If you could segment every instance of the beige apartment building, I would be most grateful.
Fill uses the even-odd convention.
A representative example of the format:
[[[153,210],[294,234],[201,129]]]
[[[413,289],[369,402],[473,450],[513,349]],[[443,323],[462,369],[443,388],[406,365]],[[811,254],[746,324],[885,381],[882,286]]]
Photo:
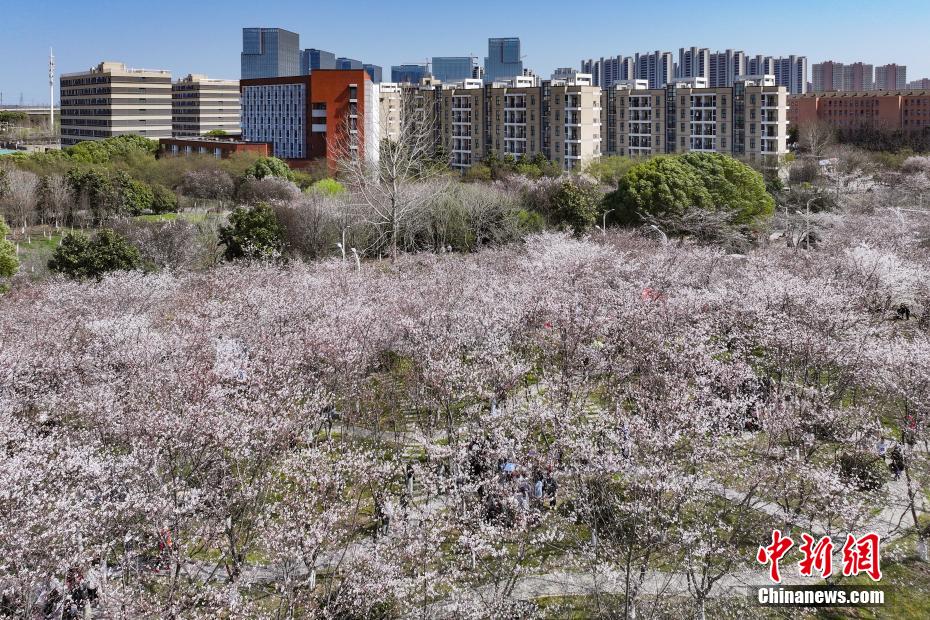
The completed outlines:
[[[548,102],[547,119],[549,149],[544,149],[547,158],[557,163],[566,171],[581,170],[591,161],[600,158],[602,150],[602,131],[601,88],[591,85],[589,76],[585,78],[579,74],[575,79],[563,81],[554,81],[548,86],[543,86],[542,90],[549,89],[544,100]]]
[[[485,116],[484,97],[485,90],[481,79],[465,80],[462,84],[446,86],[441,91],[441,98],[439,123],[442,142],[450,156],[450,166],[463,172],[483,158],[486,153],[484,139]]]
[[[378,89],[380,136],[384,139],[397,140],[400,134],[401,112],[402,94],[401,87],[395,83],[382,83],[377,85]]]
[[[775,85],[774,76],[744,76],[731,87],[709,88],[701,77],[678,81],[663,89],[647,89],[642,81],[619,83],[604,93],[602,110],[606,137],[604,154],[634,156],[694,152],[717,152],[744,159],[751,163],[774,163],[787,153],[787,88]]]
[[[118,62],[104,62],[85,72],[62,74],[60,78],[62,146],[69,146],[85,140],[100,140],[121,135],[135,134],[153,139],[172,137],[172,93],[171,72],[160,70],[131,69]]]
[[[198,137],[215,130],[221,130],[233,135],[241,134],[240,117],[240,92],[238,80],[210,79],[202,75],[192,74],[172,84],[172,131],[174,137]]]

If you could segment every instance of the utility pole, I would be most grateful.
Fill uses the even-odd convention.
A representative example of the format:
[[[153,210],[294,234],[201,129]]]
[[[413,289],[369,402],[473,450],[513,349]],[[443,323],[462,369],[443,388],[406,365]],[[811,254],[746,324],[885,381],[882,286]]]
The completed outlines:
[[[50,122],[49,129],[50,134],[53,139],[55,134],[54,127],[54,89],[55,67],[55,60],[52,48],[50,46],[49,69],[49,84],[50,92],[49,115]]]

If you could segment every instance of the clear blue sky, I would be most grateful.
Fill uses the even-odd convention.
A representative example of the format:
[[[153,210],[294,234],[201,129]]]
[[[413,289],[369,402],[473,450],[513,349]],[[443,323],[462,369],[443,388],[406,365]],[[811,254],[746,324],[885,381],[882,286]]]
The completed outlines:
[[[1,0],[0,5],[0,87],[4,103],[18,103],[21,92],[26,102],[48,102],[47,59],[49,44],[55,48],[59,73],[83,70],[104,59],[122,61],[133,67],[170,69],[176,76],[203,72],[213,77],[238,78],[242,26],[280,26],[300,33],[302,48],[315,47],[384,66],[423,60],[434,55],[474,55],[484,58],[488,36],[521,36],[526,65],[547,77],[556,66],[577,66],[580,58],[659,49],[675,51],[684,46],[744,49],[748,54],[806,54],[811,64],[827,59],[850,62],[860,60],[878,65],[893,62],[908,65],[908,80],[930,76],[929,0],[769,0],[761,2],[718,0],[666,0],[648,3],[620,1],[535,1],[407,2],[254,0]]]

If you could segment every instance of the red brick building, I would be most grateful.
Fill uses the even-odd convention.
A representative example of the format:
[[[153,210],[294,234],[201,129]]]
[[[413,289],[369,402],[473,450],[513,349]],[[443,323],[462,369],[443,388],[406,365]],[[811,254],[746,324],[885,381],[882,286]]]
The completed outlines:
[[[287,160],[292,166],[300,167],[320,158],[324,158],[332,169],[341,153],[353,150],[370,158],[377,158],[378,141],[376,117],[378,101],[377,90],[366,70],[314,70],[312,75],[240,80],[243,140],[270,142],[274,156]]]
[[[198,154],[211,155],[218,159],[225,159],[236,153],[252,153],[262,156],[270,156],[272,152],[272,144],[263,142],[247,142],[241,140],[203,137],[199,138],[193,137],[189,138],[163,138],[159,140],[159,156],[173,156]]]
[[[893,130],[899,129],[910,130],[920,130],[930,127],[930,90],[905,90],[892,92],[829,92],[790,96],[788,118],[790,124],[797,125],[817,120],[828,123],[840,129],[855,129],[863,127],[871,127]]]

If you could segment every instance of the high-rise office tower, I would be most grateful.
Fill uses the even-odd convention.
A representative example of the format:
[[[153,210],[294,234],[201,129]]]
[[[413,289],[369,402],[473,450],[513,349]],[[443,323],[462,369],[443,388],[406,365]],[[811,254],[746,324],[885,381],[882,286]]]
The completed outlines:
[[[358,70],[363,69],[363,64],[361,61],[349,58],[344,57],[340,57],[336,59],[336,69],[343,70]]]
[[[301,69],[299,41],[299,34],[279,28],[243,28],[243,46],[241,56],[241,78],[246,79],[289,76],[298,75]]]
[[[363,64],[363,68],[369,75],[371,80],[374,84],[378,84],[382,82],[382,67],[380,66],[368,63]]]
[[[394,83],[400,83],[419,84],[422,79],[428,75],[428,67],[424,64],[404,64],[391,67],[391,81]]]
[[[484,78],[486,83],[492,83],[496,81],[508,80],[523,75],[523,64],[521,54],[521,46],[520,39],[516,37],[506,38],[488,38],[488,55],[485,59],[485,74]]]
[[[889,64],[875,67],[875,90],[903,90],[906,86],[906,66],[894,64]]]
[[[466,56],[464,57],[432,57],[432,76],[438,80],[445,83],[454,83],[461,82],[468,79],[473,79],[475,63],[471,57]]]
[[[301,51],[301,60],[300,75],[306,75],[312,73],[313,70],[320,69],[336,69],[336,57],[332,52],[311,48]]]

